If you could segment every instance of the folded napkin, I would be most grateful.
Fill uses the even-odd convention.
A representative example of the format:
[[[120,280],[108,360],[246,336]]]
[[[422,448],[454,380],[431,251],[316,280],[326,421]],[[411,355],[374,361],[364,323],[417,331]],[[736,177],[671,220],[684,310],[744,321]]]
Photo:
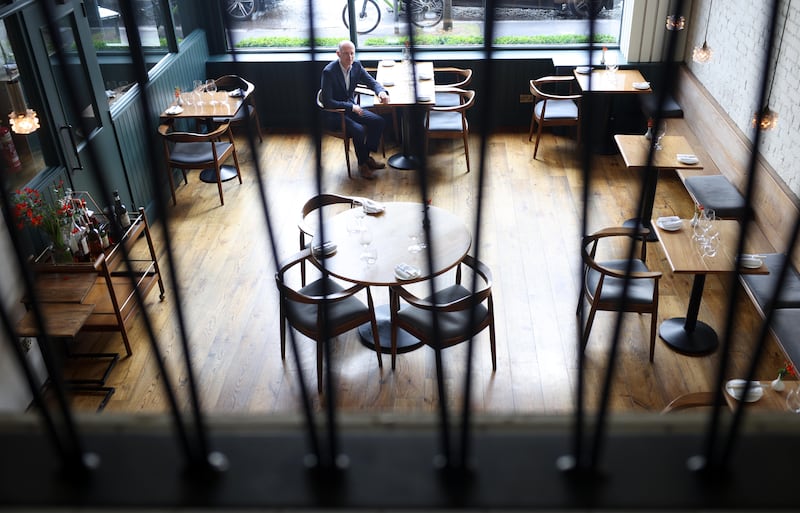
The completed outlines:
[[[682,159],[691,160],[697,159],[697,156],[693,154],[684,154],[678,153],[677,156],[678,159]]]
[[[228,96],[233,97],[243,97],[244,95],[244,91],[240,88],[238,88],[233,90],[228,93]]]
[[[395,265],[395,275],[398,279],[405,280],[413,279],[419,277],[420,273],[419,269],[415,267],[405,263]]]
[[[665,224],[667,225],[675,223],[682,221],[681,220],[679,216],[663,216],[665,217],[661,217],[657,218],[657,222],[661,224]]]
[[[637,89],[647,89],[651,86],[649,82],[634,82],[633,81],[632,86]]]
[[[365,213],[370,214],[377,214],[385,211],[385,205],[372,199],[361,197],[354,198],[356,202],[361,204],[363,209]]]

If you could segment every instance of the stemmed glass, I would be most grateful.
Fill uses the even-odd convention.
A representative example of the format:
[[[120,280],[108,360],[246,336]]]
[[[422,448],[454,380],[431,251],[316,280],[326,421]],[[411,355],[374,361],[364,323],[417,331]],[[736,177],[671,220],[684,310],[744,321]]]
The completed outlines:
[[[663,138],[666,134],[667,127],[666,122],[662,120],[659,125],[656,135],[655,150],[659,150],[663,149],[661,142]]]
[[[373,239],[373,235],[371,231],[366,228],[359,233],[359,242],[362,247],[362,251],[360,255],[360,259],[369,265],[373,265],[377,259],[377,250],[371,246]]]
[[[215,94],[217,91],[217,87],[216,82],[212,79],[207,79],[205,85],[205,89],[209,96],[210,100],[209,102],[212,107],[216,106],[218,102],[215,98]]]
[[[193,80],[193,93],[196,98],[196,104],[199,107],[203,105],[203,93],[205,89],[205,83],[201,80]]]
[[[420,252],[423,248],[419,241],[420,236],[420,232],[419,227],[414,224],[412,224],[409,229],[408,234],[409,239],[411,240],[411,244],[407,248],[409,253],[415,254]]]

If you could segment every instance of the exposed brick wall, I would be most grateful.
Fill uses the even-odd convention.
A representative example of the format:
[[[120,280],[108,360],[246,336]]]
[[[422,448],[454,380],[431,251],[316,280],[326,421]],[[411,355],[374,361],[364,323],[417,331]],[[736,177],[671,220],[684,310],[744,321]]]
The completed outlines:
[[[750,0],[694,0],[688,30],[686,61],[690,69],[726,111],[739,128],[752,142],[754,132],[750,124],[752,116],[759,106],[757,100],[764,66],[771,2],[754,2]],[[800,96],[797,92],[800,81],[800,2],[781,1],[781,14],[777,24],[778,38],[773,58],[778,58],[769,106],[779,113],[778,127],[773,130],[764,132],[761,141],[761,153],[794,192],[800,197]],[[692,62],[691,53],[693,46],[703,45],[708,17],[711,9],[707,40],[714,53],[710,62],[702,64]],[[780,51],[778,45],[783,24],[788,19]],[[772,74],[771,68],[767,73],[768,81]],[[786,17],[788,7],[792,8]]]

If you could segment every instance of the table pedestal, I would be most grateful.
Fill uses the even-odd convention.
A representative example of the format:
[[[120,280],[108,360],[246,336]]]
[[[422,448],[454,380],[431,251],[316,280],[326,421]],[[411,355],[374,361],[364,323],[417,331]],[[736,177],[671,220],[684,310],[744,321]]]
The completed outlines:
[[[666,344],[679,353],[698,356],[705,355],[715,351],[718,346],[718,337],[713,328],[697,319],[705,281],[705,274],[696,274],[693,283],[690,301],[685,318],[674,318],[664,321],[659,328],[659,334]]]
[[[643,170],[644,196],[641,215],[637,218],[633,218],[625,221],[622,226],[636,228],[643,227],[648,229],[649,233],[646,238],[647,242],[654,242],[658,241],[658,237],[652,227],[651,222],[652,214],[658,179],[658,169]]]
[[[229,165],[222,165],[220,168],[220,180],[224,182],[236,178],[237,175],[235,166]],[[215,168],[205,168],[200,173],[200,180],[206,183],[217,183],[216,170]]]
[[[390,306],[386,304],[375,307],[375,311],[382,353],[387,354],[391,354],[391,319]],[[422,342],[402,329],[398,329],[397,340],[397,353],[399,354],[412,351],[422,346]],[[366,323],[358,327],[358,329],[362,344],[374,350],[375,343],[373,338],[371,324]]]

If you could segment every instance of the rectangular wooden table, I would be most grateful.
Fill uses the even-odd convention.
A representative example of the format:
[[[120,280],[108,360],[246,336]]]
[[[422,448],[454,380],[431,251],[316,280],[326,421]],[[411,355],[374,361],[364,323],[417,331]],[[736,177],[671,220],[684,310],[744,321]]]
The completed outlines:
[[[245,102],[246,96],[233,97],[229,95],[227,91],[218,91],[212,94],[206,93],[201,93],[201,99],[202,103],[198,103],[198,100],[193,98],[190,103],[186,102],[176,111],[170,110],[176,107],[176,103],[174,100],[161,114],[161,119],[197,119],[226,118],[233,117]],[[188,92],[183,95],[191,95],[195,93]]]
[[[632,135],[616,134],[614,139],[627,168],[642,173],[644,197],[641,210],[638,217],[630,219],[623,225],[637,227],[640,223],[645,227],[651,230],[651,236],[647,239],[651,242],[657,240],[650,224],[658,179],[658,173],[663,169],[703,169],[702,161],[695,164],[686,164],[677,160],[677,154],[694,154],[692,147],[683,136],[663,136],[661,143],[662,149],[653,151],[652,162],[648,163],[652,141],[641,135]]]
[[[676,231],[668,231],[661,229],[654,221],[652,224],[673,273],[694,274],[694,281],[686,317],[667,319],[660,326],[659,335],[666,344],[677,352],[688,355],[704,355],[715,351],[718,346],[718,336],[712,327],[697,319],[703,292],[706,275],[728,273],[737,271],[736,245],[738,240],[739,222],[732,220],[716,220],[713,225],[719,234],[719,244],[716,255],[712,257],[704,256],[693,237],[693,231],[689,220],[683,220],[683,227]],[[740,272],[759,274],[769,274],[768,268],[764,264],[758,269],[741,269]]]
[[[378,66],[376,80],[384,86],[389,94],[389,102],[381,105],[402,109],[401,129],[402,133],[402,152],[389,157],[388,162],[392,167],[399,169],[414,169],[418,167],[418,158],[411,149],[422,146],[421,144],[415,145],[411,142],[412,137],[422,135],[424,122],[422,118],[423,111],[435,105],[435,92],[434,67],[432,62],[416,62],[413,68],[407,62],[381,61]],[[409,107],[419,105],[423,109],[413,109]]]
[[[601,154],[614,154],[614,147],[610,136],[617,131],[615,124],[616,117],[613,105],[615,98],[620,95],[626,96],[653,93],[651,88],[640,89],[633,86],[633,84],[646,82],[640,71],[636,69],[620,69],[613,73],[602,69],[594,69],[589,73],[581,73],[575,67],[573,74],[581,90],[584,94],[584,101],[596,100],[597,121],[591,124],[595,143],[594,151]]]

